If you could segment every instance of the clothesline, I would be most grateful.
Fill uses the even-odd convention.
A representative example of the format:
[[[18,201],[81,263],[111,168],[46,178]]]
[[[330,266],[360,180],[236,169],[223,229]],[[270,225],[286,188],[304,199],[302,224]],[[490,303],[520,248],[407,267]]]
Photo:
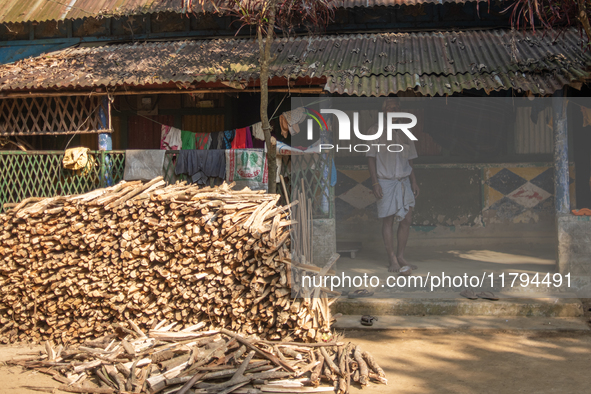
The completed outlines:
[[[169,126],[162,123],[148,117],[140,114],[139,113],[135,113],[139,116],[149,120],[153,122],[162,126]]]
[[[279,116],[274,116],[277,111],[287,96],[287,94],[286,94],[274,111],[271,118],[268,120],[272,120],[280,118],[280,114]],[[153,122],[162,126],[170,126],[165,124],[164,124],[146,116],[140,114],[136,112],[136,116],[137,115]],[[312,105],[326,100],[327,99],[321,99],[308,104],[308,105]],[[252,127],[252,125],[248,126],[244,126],[247,127]],[[255,124],[258,123],[257,121]]]
[[[157,121],[146,116],[139,114],[137,114],[137,115],[146,119],[152,121],[152,122],[162,126],[169,127],[173,127],[165,124]],[[245,126],[247,127],[251,127],[254,125],[248,125],[250,126]],[[276,119],[274,118],[269,119],[271,120]],[[276,118],[280,118],[278,117],[280,116],[276,117]],[[258,121],[257,123],[259,123]],[[197,133],[196,131],[195,133]]]
[[[192,150],[229,149],[262,148],[264,144],[264,136],[260,123],[251,127],[208,133],[199,132],[195,133],[178,129],[164,124],[161,128],[161,138],[160,149],[171,150]]]
[[[201,150],[225,148],[238,149],[264,147],[265,135],[263,128],[261,121],[243,128],[212,132],[194,132],[180,129],[167,125],[162,124],[161,129],[161,140],[160,149],[175,150],[180,147],[184,150],[189,149],[197,149]],[[289,134],[294,135],[300,132],[299,124],[305,121],[307,111],[305,107],[300,107],[293,110],[287,111],[282,113],[279,118],[281,135],[286,138]]]

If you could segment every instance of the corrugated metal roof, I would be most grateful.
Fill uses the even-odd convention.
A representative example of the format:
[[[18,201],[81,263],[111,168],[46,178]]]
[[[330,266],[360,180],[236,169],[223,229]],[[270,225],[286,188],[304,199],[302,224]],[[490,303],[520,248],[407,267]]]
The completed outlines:
[[[385,96],[403,91],[411,90],[427,96],[443,95],[457,93],[470,89],[483,90],[487,92],[506,90],[513,88],[531,92],[535,94],[550,94],[577,79],[574,75],[567,72],[549,72],[538,74],[511,72],[506,74],[495,73],[497,74],[484,73],[476,75],[468,74],[462,74],[442,76],[435,75],[401,74],[390,76],[376,76],[356,77],[349,79],[329,76],[324,89],[332,93],[360,96]]]
[[[38,0],[34,1],[12,0],[0,0],[0,22],[16,22],[76,19],[88,17],[134,15],[163,12],[175,12],[179,13],[192,12],[202,12],[203,8],[195,4],[190,0]],[[450,3],[462,3],[475,0],[340,0],[337,5],[347,8],[404,5],[414,5],[424,3],[433,3],[437,4]]]
[[[591,65],[591,53],[581,50],[579,32],[571,28],[553,42],[550,32],[544,36],[539,32],[513,32],[505,30],[484,31],[354,35],[284,38],[275,41],[271,52],[278,56],[270,68],[271,77],[328,77],[330,91],[374,95],[381,95],[413,87],[428,94],[442,94],[469,88],[496,90],[514,88],[543,91],[550,93],[566,83],[589,76],[588,70]],[[258,79],[258,43],[252,39],[227,39],[140,43],[72,48],[17,62],[13,65],[0,66],[0,90],[157,84],[226,81],[249,81]]]
[[[562,67],[586,67],[590,63],[591,55],[581,50],[581,38],[577,31],[569,30],[554,43],[550,35],[543,36],[539,30],[536,35],[531,32],[500,30],[482,31],[409,33],[401,33],[330,37],[324,37],[311,43],[310,48],[323,52],[313,57],[320,57],[319,71],[329,70],[339,75],[347,75],[434,74],[441,75],[472,74],[515,71],[541,72]],[[308,45],[307,41],[301,40],[293,46],[300,53],[305,53]]]
[[[34,1],[12,0],[0,0],[0,22],[17,22],[76,19],[90,17],[144,14],[169,11],[182,13],[186,11],[184,0],[38,0]]]

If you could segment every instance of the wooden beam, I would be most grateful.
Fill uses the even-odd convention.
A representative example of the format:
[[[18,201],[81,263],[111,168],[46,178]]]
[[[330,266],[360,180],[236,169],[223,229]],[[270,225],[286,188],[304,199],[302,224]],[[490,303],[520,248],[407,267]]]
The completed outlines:
[[[31,132],[0,132],[0,136],[23,136],[44,135],[52,135],[75,134],[95,134],[104,133],[109,134],[113,132],[111,128],[110,130],[84,130],[80,131],[72,130],[65,131]]]
[[[20,92],[16,93],[0,92],[0,99],[37,97],[86,96],[98,96],[111,95],[115,96],[124,95],[139,95],[162,94],[185,94],[208,93],[260,93],[260,88],[233,89],[229,88],[227,89],[198,89],[184,90],[178,89],[156,90],[145,90],[123,91],[123,90],[107,92],[85,91],[30,92]],[[305,88],[270,88],[268,92],[283,93],[297,93],[318,94],[326,91],[321,87],[309,87]]]

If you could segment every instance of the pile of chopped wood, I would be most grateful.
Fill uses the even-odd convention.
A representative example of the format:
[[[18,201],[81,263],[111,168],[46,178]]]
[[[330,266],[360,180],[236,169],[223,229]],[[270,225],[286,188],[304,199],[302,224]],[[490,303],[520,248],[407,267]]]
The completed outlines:
[[[315,288],[313,292],[300,286],[298,281],[302,270],[325,276],[338,254],[323,269],[290,261],[290,206],[277,205],[279,196],[251,190],[233,191],[230,185],[200,188],[182,183],[166,186],[161,177],[148,182],[125,182],[81,195],[25,200],[0,217],[0,342],[53,340],[57,343],[78,342],[103,335],[112,324],[132,319],[144,330],[165,318],[186,327],[205,321],[210,329],[225,328],[267,339],[324,340],[330,337],[330,304],[335,298],[327,299],[328,289]]]
[[[160,322],[146,335],[130,320],[128,328],[119,325],[116,333],[73,347],[54,346],[46,341],[44,353],[12,361],[11,363],[38,370],[51,375],[62,384],[60,390],[79,393],[157,393],[240,393],[247,394],[280,392],[285,393],[336,391],[340,394],[348,393],[353,381],[364,387],[372,380],[387,385],[386,376],[370,354],[351,344],[341,342],[315,343],[274,342],[240,335],[225,329],[198,332],[206,323],[172,332],[175,323],[167,325],[167,321]],[[330,385],[321,386],[321,381]]]

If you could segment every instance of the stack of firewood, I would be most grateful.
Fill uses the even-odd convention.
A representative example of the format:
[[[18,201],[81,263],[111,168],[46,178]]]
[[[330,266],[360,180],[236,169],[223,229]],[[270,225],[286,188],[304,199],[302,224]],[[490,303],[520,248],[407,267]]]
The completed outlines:
[[[51,376],[62,384],[59,389],[66,392],[87,393],[177,393],[226,393],[319,392],[335,391],[340,394],[349,392],[350,385],[355,381],[361,386],[367,386],[371,380],[387,385],[386,376],[370,354],[353,345],[335,341],[322,343],[304,343],[268,341],[240,335],[226,329],[203,331],[205,322],[176,332],[172,330],[177,324],[164,321],[158,323],[146,334],[132,321],[115,327],[115,333],[71,347],[55,346],[49,342],[45,342],[45,351],[32,355],[23,355],[11,363],[38,370]],[[44,390],[38,387],[27,387],[38,390]]]
[[[337,298],[328,298],[335,294],[324,288],[307,289],[300,286],[301,274],[326,275],[338,254],[323,268],[290,261],[290,208],[299,202],[294,201],[288,206],[277,206],[278,196],[250,190],[233,191],[228,184],[213,188],[180,183],[166,186],[161,177],[148,182],[125,182],[81,195],[25,200],[0,216],[0,342],[53,340],[57,343],[78,342],[103,335],[113,323],[133,319],[144,330],[164,318],[186,327],[206,321],[208,330],[225,328],[267,339],[326,340],[330,337],[330,304]]]

